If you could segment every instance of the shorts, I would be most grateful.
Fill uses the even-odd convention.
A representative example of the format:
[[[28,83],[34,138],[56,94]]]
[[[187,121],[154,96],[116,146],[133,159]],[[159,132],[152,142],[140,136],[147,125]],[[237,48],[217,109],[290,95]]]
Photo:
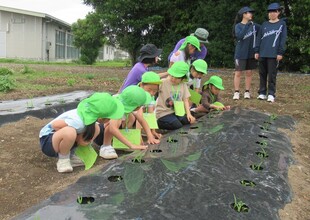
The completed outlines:
[[[237,71],[252,70],[257,68],[257,61],[253,58],[249,59],[235,59],[235,70]]]

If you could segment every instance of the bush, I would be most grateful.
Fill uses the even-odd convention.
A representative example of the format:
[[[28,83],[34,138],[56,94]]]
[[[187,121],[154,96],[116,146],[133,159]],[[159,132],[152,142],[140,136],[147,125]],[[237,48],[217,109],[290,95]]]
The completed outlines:
[[[24,66],[24,67],[21,71],[22,74],[31,74],[35,72],[34,70],[25,65]]]
[[[10,75],[0,75],[0,92],[7,92],[11,90],[15,87],[15,80],[11,78],[10,79]]]
[[[0,75],[2,76],[9,75],[13,75],[13,71],[7,68],[1,67],[0,70]]]

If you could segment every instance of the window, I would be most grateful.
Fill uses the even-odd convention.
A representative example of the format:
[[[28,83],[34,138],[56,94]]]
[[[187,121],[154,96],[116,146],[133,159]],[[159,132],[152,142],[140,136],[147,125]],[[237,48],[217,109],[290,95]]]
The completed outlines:
[[[64,31],[56,30],[56,46],[55,50],[56,48],[55,55],[56,59],[64,59],[65,57],[65,33]]]
[[[70,59],[78,59],[79,57],[79,49],[75,47],[74,47],[73,43],[74,39],[74,36],[72,35],[73,34],[67,33],[67,58]]]

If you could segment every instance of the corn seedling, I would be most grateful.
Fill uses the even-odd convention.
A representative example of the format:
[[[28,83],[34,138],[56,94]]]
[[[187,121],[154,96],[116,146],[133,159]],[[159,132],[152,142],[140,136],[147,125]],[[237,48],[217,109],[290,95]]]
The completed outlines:
[[[235,194],[233,194],[234,196],[234,201],[233,208],[238,212],[248,212],[248,208],[245,203],[241,200],[236,198]]]
[[[261,166],[263,162],[262,160],[259,164],[253,164],[251,165],[251,169],[256,170],[261,170],[264,168]]]
[[[31,99],[28,103],[28,100],[26,106],[27,104],[27,108],[30,108],[28,109],[33,108],[34,108],[33,101]]]
[[[275,114],[271,114],[273,115],[270,115],[269,119],[270,117],[270,120],[276,120],[278,116]]]
[[[241,180],[240,183],[244,186],[246,186],[255,187],[256,185],[254,182],[246,180]]]
[[[169,143],[173,143],[173,140],[171,136],[169,136],[167,142]]]
[[[258,151],[258,155],[261,159],[269,157],[268,156],[268,154],[262,146],[261,149],[263,151],[259,152]]]
[[[48,99],[45,101],[45,105],[52,105],[51,101]]]
[[[82,204],[83,198],[84,197],[78,196],[77,201],[79,204]]]

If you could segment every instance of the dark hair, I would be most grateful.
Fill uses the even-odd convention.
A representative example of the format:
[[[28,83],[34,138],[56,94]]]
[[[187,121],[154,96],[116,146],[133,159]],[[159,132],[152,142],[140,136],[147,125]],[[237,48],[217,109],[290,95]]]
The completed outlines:
[[[155,57],[153,58],[144,58],[141,62],[145,64],[155,64]]]
[[[93,137],[95,133],[95,128],[96,122],[93,123],[85,126],[85,132],[83,134],[83,139],[86,141],[90,141]]]
[[[184,50],[185,54],[185,60],[186,60],[190,59],[189,48],[188,49],[189,44],[190,43],[188,43],[185,48]]]
[[[240,15],[238,12],[237,15],[235,17],[233,26],[232,30],[232,34],[233,38],[237,37],[235,35],[235,28],[236,24],[241,22],[243,17],[243,14]]]

